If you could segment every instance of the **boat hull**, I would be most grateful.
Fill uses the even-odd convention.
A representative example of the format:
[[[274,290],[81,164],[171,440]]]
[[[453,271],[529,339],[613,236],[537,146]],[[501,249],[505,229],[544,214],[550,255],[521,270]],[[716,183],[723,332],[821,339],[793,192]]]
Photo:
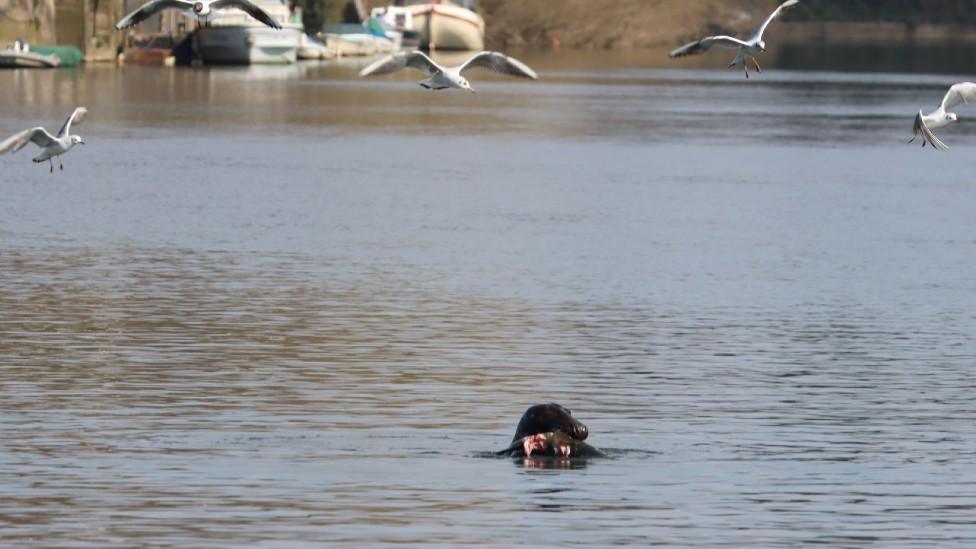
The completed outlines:
[[[130,35],[124,51],[124,59],[125,63],[162,66],[171,64],[173,59],[173,52],[179,41],[169,33],[157,33],[142,35]]]
[[[413,19],[413,27],[419,34],[420,46],[425,49],[434,50],[484,50],[484,40],[485,24],[483,19],[476,13],[465,8],[448,4],[417,4],[410,6]]]
[[[49,55],[44,55],[28,51],[14,51],[12,48],[7,50],[0,50],[0,68],[52,68],[60,66],[60,60],[57,56]]]
[[[246,26],[228,26],[207,27],[198,29],[195,34],[195,45],[198,56],[207,64],[290,64],[296,62],[298,49],[300,45],[301,31],[288,27],[278,30],[266,27]]]
[[[327,47],[335,51],[338,57],[351,56],[369,56],[397,51],[398,46],[393,40],[364,33],[354,34],[342,34],[326,33],[324,39]]]
[[[297,51],[297,60],[316,60],[331,59],[336,57],[336,52],[321,41],[317,39],[309,37],[308,35],[302,34],[300,37],[300,45]]]

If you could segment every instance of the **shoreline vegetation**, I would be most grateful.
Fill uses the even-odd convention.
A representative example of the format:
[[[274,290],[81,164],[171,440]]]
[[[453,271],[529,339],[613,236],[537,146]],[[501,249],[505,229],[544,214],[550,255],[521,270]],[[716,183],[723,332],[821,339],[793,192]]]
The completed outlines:
[[[536,47],[588,49],[637,49],[676,46],[706,34],[725,34],[740,35],[751,32],[781,1],[777,0],[587,0],[482,0],[481,5],[487,28],[486,42],[489,48]],[[770,37],[785,43],[817,41],[836,43],[876,42],[889,43],[976,41],[976,0],[805,0],[769,29]]]
[[[670,49],[707,34],[728,34],[742,36],[752,31],[782,0],[480,0],[479,9],[486,21],[486,47],[493,49],[524,48],[560,48],[593,50]],[[768,29],[769,38],[782,44],[801,43],[857,44],[976,43],[976,0],[804,0]],[[113,59],[121,36],[112,25],[123,14],[122,0],[102,0],[90,13],[84,10],[84,0],[0,0],[0,48],[19,36],[32,42],[77,44],[85,49],[87,59]],[[349,0],[291,0],[293,5],[302,7],[308,29],[321,28],[322,22],[355,19],[356,8]],[[364,5],[386,5],[393,0],[374,0]]]

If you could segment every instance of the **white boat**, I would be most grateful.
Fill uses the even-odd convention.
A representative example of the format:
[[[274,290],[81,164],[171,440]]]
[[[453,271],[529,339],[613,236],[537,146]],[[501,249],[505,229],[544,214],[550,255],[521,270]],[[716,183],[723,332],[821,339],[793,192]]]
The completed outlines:
[[[483,19],[474,9],[476,3],[472,0],[461,2],[456,0],[456,3],[444,2],[412,2],[407,5],[412,15],[413,29],[419,32],[420,48],[432,50],[484,50],[485,23]]]
[[[60,66],[60,60],[57,56],[51,55],[44,55],[28,51],[15,51],[13,48],[0,50],[0,68],[52,68]]]
[[[197,54],[206,64],[288,64],[296,62],[303,32],[303,28],[300,21],[292,21],[291,13],[285,0],[255,0],[253,1],[281,24],[283,28],[277,30],[266,26],[240,10],[229,10],[209,26],[199,28],[194,35],[194,43]]]
[[[300,46],[296,53],[299,60],[317,60],[332,59],[337,57],[337,51],[327,47],[325,43],[318,39],[302,33],[300,40]]]
[[[338,57],[351,56],[369,56],[393,52],[400,48],[399,35],[392,37],[385,34],[378,34],[370,31],[369,27],[359,24],[328,24],[323,27],[323,31],[319,35],[328,48],[335,50]]]
[[[0,68],[51,68],[61,66],[61,61],[59,57],[55,55],[46,55],[31,51],[29,45],[24,42],[17,40],[10,48],[0,50]]]

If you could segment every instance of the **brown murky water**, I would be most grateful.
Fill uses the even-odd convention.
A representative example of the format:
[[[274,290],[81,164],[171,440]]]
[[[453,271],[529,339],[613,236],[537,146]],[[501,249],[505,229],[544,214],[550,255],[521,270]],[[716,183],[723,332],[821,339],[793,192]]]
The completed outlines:
[[[29,150],[0,160],[0,544],[15,546],[311,546],[397,543],[782,547],[808,543],[892,547],[932,544],[965,547],[976,544],[976,414],[973,410],[976,304],[973,157],[976,134],[966,123],[942,132],[951,154],[905,146],[914,111],[936,104],[953,76],[771,71],[747,83],[738,73],[647,67],[640,58],[524,55],[545,77],[538,84],[478,77],[479,95],[422,92],[410,77],[355,81],[356,63],[241,69],[90,68],[80,71],[0,72],[0,134],[39,123],[56,127],[76,103],[91,107],[91,118],[77,129],[90,144],[69,153],[64,174],[31,163]],[[566,403],[590,428],[592,441],[612,458],[548,470],[483,455],[505,446],[523,409],[545,400]]]

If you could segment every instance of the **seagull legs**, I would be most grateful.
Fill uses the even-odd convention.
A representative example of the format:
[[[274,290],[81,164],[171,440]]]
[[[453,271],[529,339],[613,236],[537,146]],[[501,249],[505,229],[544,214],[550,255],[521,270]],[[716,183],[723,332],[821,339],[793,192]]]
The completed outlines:
[[[49,173],[53,173],[54,170],[53,165],[53,158],[49,158],[49,162],[50,168]]]
[[[753,57],[751,58],[757,70],[757,72],[762,73],[762,69],[755,57]]]
[[[60,166],[60,170],[64,172],[63,156],[59,156]]]
[[[748,64],[748,60],[739,56],[738,56],[727,66],[731,69],[733,68],[741,61],[744,69],[746,78],[749,78]]]

